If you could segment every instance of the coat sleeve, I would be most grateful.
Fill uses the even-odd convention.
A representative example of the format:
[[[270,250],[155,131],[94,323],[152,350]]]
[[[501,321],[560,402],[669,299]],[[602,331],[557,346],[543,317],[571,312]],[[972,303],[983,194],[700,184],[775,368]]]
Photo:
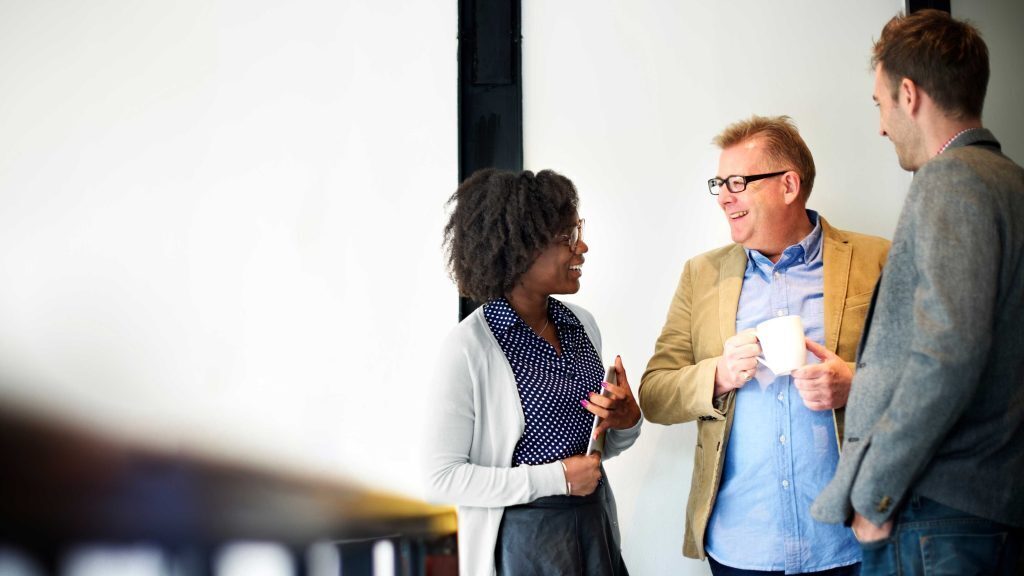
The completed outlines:
[[[633,427],[626,429],[609,429],[605,434],[604,445],[604,449],[602,453],[602,460],[607,460],[621,453],[633,445],[640,435],[643,418],[641,417]]]
[[[472,368],[471,361],[484,355],[480,350],[473,352],[472,347],[481,348],[478,343],[464,343],[464,333],[451,336],[446,340],[430,389],[435,396],[428,411],[424,461],[427,499],[435,502],[478,507],[502,507],[530,502],[541,497],[567,493],[564,473],[559,461],[536,466],[487,465],[472,461],[470,454],[473,448],[483,442],[482,431],[496,424],[486,419],[475,381],[487,374],[485,370]],[[503,433],[496,430],[489,430],[490,435]]]
[[[725,416],[714,404],[714,382],[719,356],[698,359],[694,350],[696,328],[693,323],[694,264],[692,259],[685,266],[669,309],[665,324],[655,346],[655,351],[642,377],[639,393],[640,406],[645,418],[658,424],[672,424],[685,422],[704,417],[724,420]]]

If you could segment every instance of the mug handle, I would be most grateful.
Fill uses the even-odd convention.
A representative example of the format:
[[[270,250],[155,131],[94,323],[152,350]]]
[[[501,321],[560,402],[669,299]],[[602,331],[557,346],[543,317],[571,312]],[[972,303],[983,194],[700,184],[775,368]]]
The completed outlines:
[[[755,357],[756,360],[772,371],[773,375],[776,371],[769,365],[764,357],[763,348],[762,349],[762,353]],[[754,332],[755,339],[756,337],[758,341],[759,346],[760,344],[760,337],[756,330]]]
[[[762,356],[761,357],[760,355],[755,357],[756,360],[773,372],[771,373],[778,375],[775,370],[771,365],[767,363],[766,359]]]
[[[783,374],[778,374],[777,370],[770,365],[767,361],[764,356],[763,347],[762,349],[762,354],[755,357],[758,362],[762,364],[770,370],[773,374],[777,376],[781,376]],[[758,340],[759,345],[760,343],[760,338],[759,334],[755,331],[754,335]]]

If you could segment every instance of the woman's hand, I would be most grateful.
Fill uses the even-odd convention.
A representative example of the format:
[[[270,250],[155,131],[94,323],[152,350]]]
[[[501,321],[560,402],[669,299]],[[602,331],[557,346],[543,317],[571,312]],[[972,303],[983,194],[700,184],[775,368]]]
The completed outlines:
[[[603,419],[595,431],[593,438],[597,438],[609,428],[618,429],[626,429],[636,425],[641,416],[641,412],[634,398],[620,357],[617,355],[614,366],[616,374],[617,385],[603,381],[602,385],[606,391],[604,395],[590,393],[589,400],[584,400],[584,406],[587,410]]]
[[[579,496],[585,496],[591,494],[596,488],[601,476],[601,456],[598,451],[589,456],[579,455],[570,457],[563,460],[564,472],[570,495]]]

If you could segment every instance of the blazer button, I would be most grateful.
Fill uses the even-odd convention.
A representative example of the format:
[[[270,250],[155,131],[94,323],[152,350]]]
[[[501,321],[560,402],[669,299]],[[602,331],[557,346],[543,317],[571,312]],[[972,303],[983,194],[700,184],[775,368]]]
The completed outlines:
[[[865,362],[859,362],[855,365],[858,369],[863,368],[867,365],[866,364]]]
[[[880,501],[876,509],[878,513],[883,513],[887,512],[890,507],[891,503],[891,498],[888,496],[884,496]]]

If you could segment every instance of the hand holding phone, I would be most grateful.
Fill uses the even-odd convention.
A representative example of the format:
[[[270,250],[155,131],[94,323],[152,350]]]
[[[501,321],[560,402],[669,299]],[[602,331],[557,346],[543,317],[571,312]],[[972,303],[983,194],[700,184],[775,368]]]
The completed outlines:
[[[642,417],[641,411],[633,395],[621,358],[617,356],[614,365],[608,369],[606,377],[607,384],[603,387],[599,399],[596,395],[589,397],[594,400],[587,405],[587,409],[595,415],[588,451],[601,451],[603,457],[604,449],[605,432],[608,428],[619,430],[627,429],[637,426]],[[596,433],[601,437],[596,440],[592,439]]]
[[[603,437],[600,439],[595,438],[595,433],[602,419],[601,417],[594,415],[590,436],[586,453],[587,457],[595,451],[603,451]],[[604,382],[616,383],[617,377],[614,365],[608,367]],[[602,386],[601,395],[604,396],[608,395],[608,390]]]

